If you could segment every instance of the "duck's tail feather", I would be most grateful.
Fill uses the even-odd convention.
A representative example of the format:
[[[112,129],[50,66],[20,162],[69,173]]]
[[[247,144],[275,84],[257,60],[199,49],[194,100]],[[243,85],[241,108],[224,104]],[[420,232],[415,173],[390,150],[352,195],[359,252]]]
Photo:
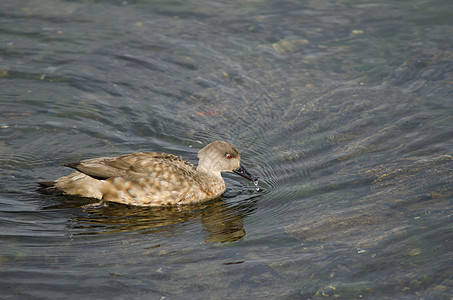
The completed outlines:
[[[38,191],[45,194],[63,194],[63,192],[55,186],[56,182],[54,181],[45,181],[41,182],[37,182],[38,186],[39,184]]]
[[[40,182],[37,182],[37,184],[41,187],[39,188],[44,188],[55,187],[55,181],[44,181]]]

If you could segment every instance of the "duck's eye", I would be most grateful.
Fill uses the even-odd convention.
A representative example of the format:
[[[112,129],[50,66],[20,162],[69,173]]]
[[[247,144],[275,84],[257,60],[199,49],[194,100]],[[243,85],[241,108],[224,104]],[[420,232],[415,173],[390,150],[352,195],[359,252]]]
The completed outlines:
[[[229,159],[233,158],[232,157],[232,155],[230,154],[226,154],[226,158]]]

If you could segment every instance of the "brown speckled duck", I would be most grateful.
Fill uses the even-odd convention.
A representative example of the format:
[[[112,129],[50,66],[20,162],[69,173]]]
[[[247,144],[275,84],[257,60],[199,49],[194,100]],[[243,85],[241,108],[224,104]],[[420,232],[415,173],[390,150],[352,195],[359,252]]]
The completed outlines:
[[[225,141],[215,141],[199,151],[198,156],[199,160],[198,167],[180,157],[166,153],[142,152],[127,154],[115,157],[105,157],[90,159],[63,165],[77,170],[71,174],[50,182],[39,182],[42,192],[55,192],[67,195],[73,195],[138,206],[161,206],[199,203],[219,197],[224,193],[226,186],[220,172],[234,172],[256,183],[258,179],[246,171],[242,165],[240,155],[236,147]]]

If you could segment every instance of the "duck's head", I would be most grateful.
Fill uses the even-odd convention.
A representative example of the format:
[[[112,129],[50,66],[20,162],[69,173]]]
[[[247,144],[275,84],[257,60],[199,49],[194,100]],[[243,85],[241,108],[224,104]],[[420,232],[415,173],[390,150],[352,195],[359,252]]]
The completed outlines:
[[[236,147],[229,143],[224,141],[215,141],[206,146],[198,152],[199,163],[197,168],[206,172],[220,173],[223,172],[234,172],[243,177],[250,180],[255,181],[259,179],[248,172],[241,163],[241,158],[239,152]]]

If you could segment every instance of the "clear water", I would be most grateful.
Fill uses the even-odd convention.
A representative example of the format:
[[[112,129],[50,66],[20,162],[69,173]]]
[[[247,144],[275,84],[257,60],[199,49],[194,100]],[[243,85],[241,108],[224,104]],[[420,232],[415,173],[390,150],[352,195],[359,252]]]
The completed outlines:
[[[339,298],[344,299],[451,299],[453,292],[453,88],[453,2],[444,0],[388,1],[144,1],[1,0],[0,9],[0,291],[1,299],[295,299]],[[90,158],[139,151],[166,151],[196,162],[197,150],[216,139],[228,140],[239,148],[247,170],[260,177],[258,193],[253,183],[233,174],[225,174],[228,190],[220,200],[197,206],[159,209],[129,207],[120,205],[88,206],[84,199],[38,194],[35,182],[54,179],[71,172],[59,164]]]

